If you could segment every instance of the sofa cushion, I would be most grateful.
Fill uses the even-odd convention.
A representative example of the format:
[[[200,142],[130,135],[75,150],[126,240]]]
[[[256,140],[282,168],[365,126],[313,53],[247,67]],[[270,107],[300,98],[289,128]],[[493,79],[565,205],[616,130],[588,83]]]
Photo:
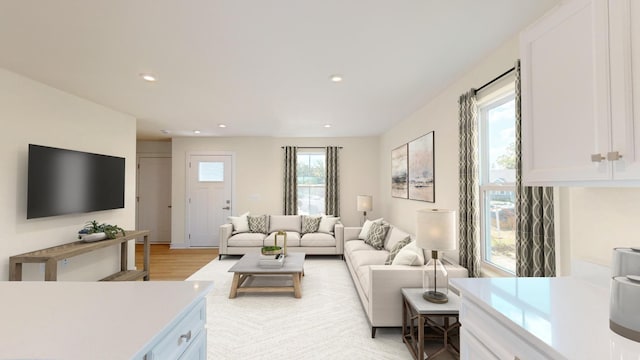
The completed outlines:
[[[248,232],[250,231],[248,222],[248,218],[249,212],[247,212],[239,216],[230,216],[228,217],[229,221],[233,224],[233,232],[236,233],[243,233]]]
[[[345,254],[348,254],[352,252],[363,250],[376,250],[370,245],[365,243],[364,240],[350,240],[345,242],[344,246],[345,252]]]
[[[383,249],[386,236],[389,229],[389,225],[380,223],[372,223],[369,231],[364,241],[366,243],[379,250]]]
[[[353,267],[357,269],[362,266],[371,265],[383,265],[388,257],[388,252],[385,250],[361,250],[351,254],[351,259]]]
[[[309,233],[303,235],[300,241],[300,246],[328,247],[336,246],[336,240],[334,236],[329,234],[321,233]]]
[[[395,244],[409,236],[410,238],[410,234],[407,233],[394,226],[393,225],[390,229],[386,240],[385,238],[385,243],[384,247],[385,249],[390,251],[393,247]]]
[[[425,264],[424,260],[423,249],[417,247],[417,246],[414,240],[407,245],[403,247],[393,260],[392,265],[401,265],[420,266]]]
[[[378,219],[372,220],[365,220],[365,221],[358,236],[358,238],[364,240],[367,236],[373,223],[380,223],[383,221],[383,217]]]
[[[301,220],[301,232],[302,234],[313,233],[317,232],[320,224],[321,218],[320,216],[310,216],[302,215]]]
[[[229,247],[262,247],[264,238],[265,238],[265,234],[257,233],[251,233],[248,232],[244,233],[240,233],[233,235],[228,239],[227,243]]]
[[[409,244],[411,241],[411,237],[406,235],[405,239],[398,241],[389,252],[389,255],[386,261],[385,260],[385,265],[391,265],[393,261],[402,248]]]
[[[254,216],[249,215],[248,218],[248,223],[250,232],[254,233],[258,233],[267,234],[268,230],[268,216],[266,215]]]
[[[287,247],[300,247],[300,235],[298,232],[290,231],[286,231],[286,235]],[[264,240],[264,245],[260,246],[274,246],[275,234],[276,236],[277,232],[273,232],[267,236]],[[278,246],[284,246],[282,237],[278,237]]]
[[[333,234],[335,225],[340,219],[341,218],[330,215],[322,215],[322,217],[319,225],[318,232],[330,234]]]
[[[301,230],[301,217],[298,215],[271,215],[269,221],[269,232],[284,231],[290,231],[299,233]]]

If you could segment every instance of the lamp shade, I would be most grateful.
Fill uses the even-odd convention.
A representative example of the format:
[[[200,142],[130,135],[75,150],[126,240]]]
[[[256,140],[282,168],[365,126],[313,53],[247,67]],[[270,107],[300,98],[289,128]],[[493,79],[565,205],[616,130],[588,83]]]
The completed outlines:
[[[371,211],[372,209],[372,196],[370,195],[358,195],[357,198],[357,211]]]
[[[455,210],[431,209],[422,209],[417,211],[416,241],[416,245],[421,248],[431,250],[455,250],[457,237],[455,213]]]

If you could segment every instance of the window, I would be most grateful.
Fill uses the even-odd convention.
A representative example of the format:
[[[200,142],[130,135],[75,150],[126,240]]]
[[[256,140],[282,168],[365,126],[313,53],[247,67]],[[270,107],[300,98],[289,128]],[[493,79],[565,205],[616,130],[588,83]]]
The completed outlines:
[[[198,175],[198,182],[220,182],[224,181],[224,162],[199,162]]]
[[[516,221],[515,206],[515,179],[516,175],[515,132],[515,97],[513,83],[480,99],[479,98],[480,139],[479,143],[480,163],[480,197],[481,219],[481,243],[483,263],[496,267],[500,270],[515,274],[516,263],[515,242],[515,225]]]
[[[299,151],[297,155],[297,200],[298,214],[307,215],[311,215],[324,213],[325,207],[325,191],[326,159],[324,151]]]

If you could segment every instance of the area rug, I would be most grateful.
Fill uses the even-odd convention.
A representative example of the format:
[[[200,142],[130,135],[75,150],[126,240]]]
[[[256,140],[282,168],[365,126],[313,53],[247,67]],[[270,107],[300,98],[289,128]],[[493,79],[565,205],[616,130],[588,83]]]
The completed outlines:
[[[339,259],[331,257],[307,257],[305,264],[305,274],[302,280],[302,297],[296,300],[291,293],[241,293],[234,299],[228,298],[233,275],[227,271],[239,258],[227,257],[221,260],[213,260],[186,280],[205,280],[214,282],[214,290],[207,298],[208,359],[396,359],[413,359],[402,341],[399,328],[382,328],[377,330],[376,338],[372,340],[370,328],[345,263]],[[267,282],[276,280],[266,278],[260,280]]]

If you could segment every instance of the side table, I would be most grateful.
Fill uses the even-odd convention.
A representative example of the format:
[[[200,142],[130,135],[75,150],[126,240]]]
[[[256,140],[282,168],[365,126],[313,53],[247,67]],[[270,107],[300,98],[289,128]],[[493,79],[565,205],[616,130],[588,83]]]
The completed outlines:
[[[425,359],[425,353],[424,349],[425,339],[425,326],[429,326],[440,334],[436,337],[443,340],[443,346],[427,356],[430,359],[445,351],[449,351],[459,356],[459,348],[450,342],[450,338],[460,327],[459,316],[460,300],[459,296],[450,291],[448,294],[448,302],[444,304],[437,304],[426,301],[422,297],[424,290],[421,288],[401,288],[403,299],[403,311],[402,334],[403,340],[414,359],[419,360]],[[454,318],[453,322],[450,321]]]

